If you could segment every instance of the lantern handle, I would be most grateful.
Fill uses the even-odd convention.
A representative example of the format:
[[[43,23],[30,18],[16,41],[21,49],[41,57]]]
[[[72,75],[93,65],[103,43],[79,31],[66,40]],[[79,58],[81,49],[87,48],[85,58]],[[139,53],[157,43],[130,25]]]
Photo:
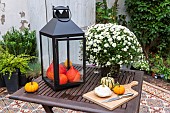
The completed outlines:
[[[64,20],[65,19],[61,19],[57,17],[56,13],[54,13],[54,15],[59,21],[63,22],[67,22],[71,20],[72,14],[69,8],[69,6],[66,7],[68,7],[69,15],[70,15],[69,18]],[[54,11],[54,7],[53,5],[53,9]]]

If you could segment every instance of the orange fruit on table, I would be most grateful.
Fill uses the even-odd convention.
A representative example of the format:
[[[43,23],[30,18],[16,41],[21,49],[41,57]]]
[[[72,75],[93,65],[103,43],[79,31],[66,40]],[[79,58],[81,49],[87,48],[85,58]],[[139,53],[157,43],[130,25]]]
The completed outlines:
[[[113,89],[113,91],[114,93],[119,95],[124,94],[125,90],[125,87],[122,85],[116,85]]]

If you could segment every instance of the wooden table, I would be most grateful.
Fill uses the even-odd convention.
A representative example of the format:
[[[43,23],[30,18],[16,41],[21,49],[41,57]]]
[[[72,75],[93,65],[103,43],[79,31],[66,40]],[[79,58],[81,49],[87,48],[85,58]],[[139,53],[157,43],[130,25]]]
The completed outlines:
[[[57,91],[59,92],[54,91],[48,86],[45,83],[40,77],[36,80],[39,84],[39,88],[37,92],[33,93],[26,93],[23,88],[22,88],[10,96],[9,98],[23,101],[31,102],[41,104],[44,108],[47,113],[53,113],[52,108],[55,107],[59,107],[64,108],[81,111],[87,112],[98,113],[137,113],[139,112],[140,100],[143,78],[143,73],[142,71],[128,70],[121,70],[121,75],[116,78],[114,78],[122,84],[126,84],[134,80],[138,81],[139,83],[138,85],[133,87],[133,89],[139,92],[139,95],[133,99],[112,111],[110,111],[82,97],[82,95],[92,90],[97,86],[100,84],[100,73],[95,73],[93,72],[99,68],[91,67],[87,67],[86,83],[77,87],[68,89],[61,91]]]

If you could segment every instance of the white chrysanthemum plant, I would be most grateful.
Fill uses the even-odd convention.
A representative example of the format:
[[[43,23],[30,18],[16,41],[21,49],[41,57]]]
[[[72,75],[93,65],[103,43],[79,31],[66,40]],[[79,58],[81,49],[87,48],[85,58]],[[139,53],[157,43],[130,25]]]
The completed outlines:
[[[87,60],[91,63],[95,64],[97,66],[105,67],[117,64],[122,65],[128,64],[132,64],[142,53],[142,48],[133,32],[132,32],[127,28],[123,26],[109,23],[107,24],[98,24],[90,26],[87,30],[86,35],[86,54]]]

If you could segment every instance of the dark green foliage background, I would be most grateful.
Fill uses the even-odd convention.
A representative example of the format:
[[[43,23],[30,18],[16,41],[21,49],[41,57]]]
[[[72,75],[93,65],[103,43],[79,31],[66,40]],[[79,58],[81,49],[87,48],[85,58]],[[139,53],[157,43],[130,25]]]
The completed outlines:
[[[128,14],[129,12],[130,17],[129,26],[130,28],[135,34],[138,38],[141,44],[145,54],[147,58],[151,52],[160,54],[164,57],[166,57],[170,52],[170,0],[126,0],[125,2],[127,9]]]

